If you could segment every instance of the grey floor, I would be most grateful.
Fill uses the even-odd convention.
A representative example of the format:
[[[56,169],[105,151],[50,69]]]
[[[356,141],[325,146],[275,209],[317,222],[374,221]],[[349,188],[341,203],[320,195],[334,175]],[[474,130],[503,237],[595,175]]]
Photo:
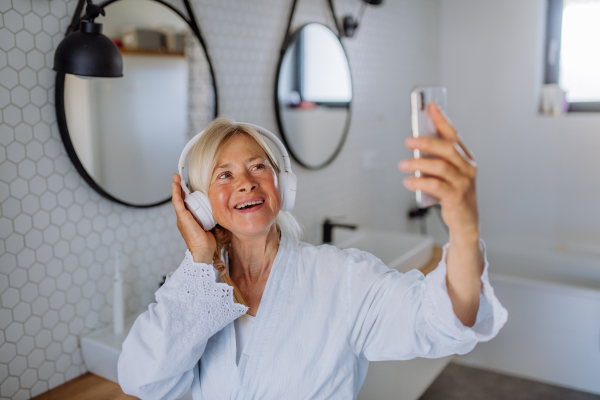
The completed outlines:
[[[600,400],[600,395],[596,395],[537,382],[450,363],[422,396],[419,400],[556,400]]]

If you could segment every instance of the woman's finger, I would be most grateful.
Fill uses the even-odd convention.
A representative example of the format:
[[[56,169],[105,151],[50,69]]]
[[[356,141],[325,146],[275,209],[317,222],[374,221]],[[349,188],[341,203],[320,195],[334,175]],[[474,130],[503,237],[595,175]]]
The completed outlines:
[[[409,172],[419,171],[429,176],[441,179],[451,184],[453,187],[462,189],[470,185],[470,178],[460,173],[456,167],[442,159],[420,158],[422,159],[410,159],[401,162],[399,166],[402,171]]]
[[[179,218],[186,210],[184,202],[183,203],[181,184],[180,186],[181,179],[178,174],[174,174],[173,178],[172,189],[172,202],[176,213]]]
[[[460,153],[455,146],[455,142],[443,139],[428,137],[422,137],[416,138],[408,137],[405,142],[407,146],[412,149],[416,149],[444,159],[452,164],[462,173],[470,177],[474,177],[476,173],[476,164],[470,160],[464,158]]]
[[[456,129],[452,125],[448,118],[443,114],[441,110],[436,103],[431,103],[428,107],[428,111],[437,130],[442,136],[444,138],[449,140],[458,141],[458,137]]]
[[[458,133],[456,129],[453,125],[445,111],[434,103],[429,105],[429,112],[435,127],[441,135],[445,138],[456,142],[462,151],[458,153],[464,153],[464,157],[468,160],[474,161],[474,158],[472,154],[467,148],[462,138]]]
[[[409,189],[415,191],[420,190],[425,193],[429,194],[439,199],[442,199],[451,195],[454,193],[454,189],[449,183],[437,178],[431,177],[423,177],[419,178],[413,177],[409,177],[404,179],[403,184]]]

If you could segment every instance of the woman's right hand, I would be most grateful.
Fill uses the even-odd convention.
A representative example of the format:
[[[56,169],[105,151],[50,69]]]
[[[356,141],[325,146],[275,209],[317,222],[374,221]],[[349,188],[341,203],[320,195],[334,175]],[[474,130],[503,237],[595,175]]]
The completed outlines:
[[[195,262],[200,262],[208,264],[212,263],[214,254],[216,247],[216,241],[214,235],[209,231],[204,231],[201,225],[195,220],[193,216],[186,208],[183,199],[184,193],[181,187],[181,178],[178,174],[174,174],[172,188],[172,201],[177,217],[177,226],[191,253]]]

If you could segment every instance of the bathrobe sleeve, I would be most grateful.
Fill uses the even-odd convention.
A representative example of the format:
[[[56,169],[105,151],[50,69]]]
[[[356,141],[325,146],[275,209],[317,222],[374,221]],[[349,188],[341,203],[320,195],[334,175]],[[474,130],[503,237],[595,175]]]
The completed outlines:
[[[184,395],[191,385],[194,375],[194,371],[210,337],[248,310],[248,307],[233,302],[233,287],[216,281],[216,271],[212,265],[194,262],[189,249],[181,265],[156,293],[156,302],[149,305],[148,310],[138,317],[122,346],[122,351],[118,361],[118,380],[124,392],[142,399],[176,399]]]
[[[482,283],[479,308],[475,325],[471,328],[464,326],[454,313],[446,285],[446,266],[445,262],[448,244],[444,246],[442,259],[436,269],[425,277],[419,270],[412,270],[404,274],[388,268],[378,259],[368,253],[356,251],[345,261],[350,266],[348,280],[350,343],[357,355],[363,356],[371,361],[392,360],[408,360],[416,357],[437,358],[453,354],[465,354],[472,350],[478,342],[492,339],[506,322],[508,313],[496,297],[488,277],[489,264],[487,260],[484,241],[479,241],[484,257],[484,269],[481,277]]]

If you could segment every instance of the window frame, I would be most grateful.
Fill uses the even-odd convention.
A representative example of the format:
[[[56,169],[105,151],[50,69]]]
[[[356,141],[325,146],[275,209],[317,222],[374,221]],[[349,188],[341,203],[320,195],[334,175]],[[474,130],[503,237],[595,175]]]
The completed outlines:
[[[545,50],[544,73],[544,84],[558,84],[560,75],[561,34],[562,28],[563,0],[547,0],[547,17]],[[600,112],[600,101],[596,102],[569,102],[568,112]]]

